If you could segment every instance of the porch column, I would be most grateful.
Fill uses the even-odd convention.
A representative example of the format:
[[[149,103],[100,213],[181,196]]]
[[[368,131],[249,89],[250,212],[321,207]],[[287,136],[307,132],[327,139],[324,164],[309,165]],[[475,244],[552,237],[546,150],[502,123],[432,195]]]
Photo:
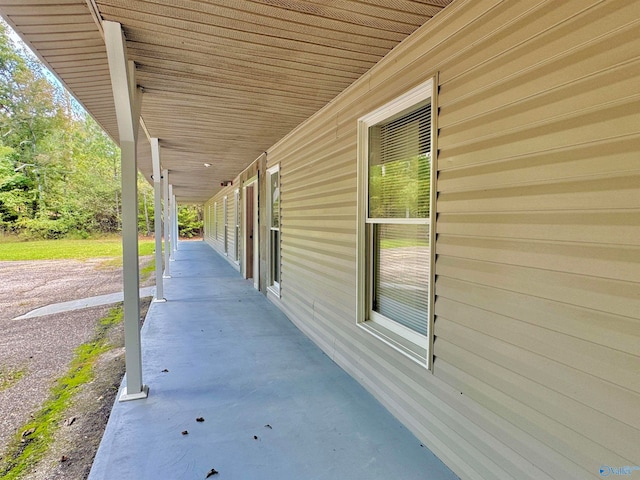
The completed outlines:
[[[124,315],[126,366],[126,384],[119,401],[124,401],[144,398],[148,397],[148,387],[142,383],[141,346],[139,320],[140,316],[139,283],[138,237],[137,166],[136,147],[141,107],[142,93],[135,83],[135,65],[127,60],[125,40],[120,23],[104,20],[103,27],[118,126],[121,154],[122,198],[123,285],[124,295]]]
[[[154,193],[154,225],[155,247],[156,279],[156,295],[153,302],[165,302],[163,290],[163,277],[162,234],[162,223],[161,186],[160,159],[159,142],[158,138],[150,138],[152,158]]]
[[[174,251],[178,251],[179,235],[178,213],[178,206],[175,194],[173,196],[174,218],[174,231],[175,235],[174,236],[175,240],[174,245]]]
[[[168,209],[169,213],[170,229],[170,261],[174,261],[174,254],[176,241],[174,224],[175,222],[175,217],[174,204],[175,198],[173,194],[173,186],[169,183]]]
[[[163,187],[164,209],[164,231],[165,249],[164,253],[165,263],[164,278],[171,278],[170,269],[170,265],[171,243],[169,230],[171,225],[170,221],[169,206],[169,182],[168,184],[169,171],[165,168],[163,171]]]

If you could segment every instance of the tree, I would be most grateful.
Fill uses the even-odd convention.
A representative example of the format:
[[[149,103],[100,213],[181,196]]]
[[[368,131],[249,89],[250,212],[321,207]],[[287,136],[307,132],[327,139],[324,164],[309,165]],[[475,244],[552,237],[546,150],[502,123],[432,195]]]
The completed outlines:
[[[0,228],[33,237],[51,238],[71,234],[86,235],[95,232],[119,231],[120,200],[120,165],[118,148],[90,116],[82,111],[67,92],[60,86],[49,82],[43,66],[31,55],[11,42],[7,34],[7,27],[0,22]]]
[[[179,205],[178,210],[178,228],[180,237],[191,238],[201,236],[203,227],[203,210],[201,205]]]

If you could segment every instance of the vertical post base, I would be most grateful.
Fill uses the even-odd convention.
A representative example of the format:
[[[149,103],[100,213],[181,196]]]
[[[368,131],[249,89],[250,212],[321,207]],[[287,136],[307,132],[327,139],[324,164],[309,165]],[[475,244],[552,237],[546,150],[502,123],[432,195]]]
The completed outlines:
[[[146,384],[142,386],[142,391],[130,394],[126,392],[127,390],[125,386],[119,398],[119,402],[123,402],[147,398],[149,393],[149,388]]]

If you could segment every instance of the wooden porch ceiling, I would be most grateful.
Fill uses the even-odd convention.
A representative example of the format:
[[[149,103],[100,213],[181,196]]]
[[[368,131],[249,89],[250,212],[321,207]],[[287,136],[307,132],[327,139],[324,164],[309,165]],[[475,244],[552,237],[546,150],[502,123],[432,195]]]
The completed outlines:
[[[144,88],[142,116],[149,134],[160,139],[163,167],[170,170],[175,192],[180,201],[201,203],[213,195],[222,181],[232,179],[264,151],[327,103],[368,70],[401,41],[453,0],[0,0],[0,13],[32,48],[111,136],[118,137],[105,48],[100,26],[102,20],[117,21],[123,25],[129,56],[136,63],[137,83]],[[150,149],[141,130],[139,161],[141,170],[148,178],[151,173]]]

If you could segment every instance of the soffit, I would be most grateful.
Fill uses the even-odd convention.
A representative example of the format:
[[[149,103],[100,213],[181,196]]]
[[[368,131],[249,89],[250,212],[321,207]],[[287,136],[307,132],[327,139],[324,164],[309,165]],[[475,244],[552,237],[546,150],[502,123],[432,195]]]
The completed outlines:
[[[367,71],[396,45],[448,4],[452,0],[201,0],[0,0],[0,11],[3,15],[111,136],[117,139],[117,129],[104,43],[96,19],[117,21],[123,25],[129,56],[136,64],[137,83],[144,88],[142,115],[149,135],[160,138],[163,168],[168,168],[175,193],[181,201],[201,203],[212,196],[222,181],[232,179],[263,152],[332,99]],[[140,146],[140,169],[149,177],[151,169],[148,147]]]

